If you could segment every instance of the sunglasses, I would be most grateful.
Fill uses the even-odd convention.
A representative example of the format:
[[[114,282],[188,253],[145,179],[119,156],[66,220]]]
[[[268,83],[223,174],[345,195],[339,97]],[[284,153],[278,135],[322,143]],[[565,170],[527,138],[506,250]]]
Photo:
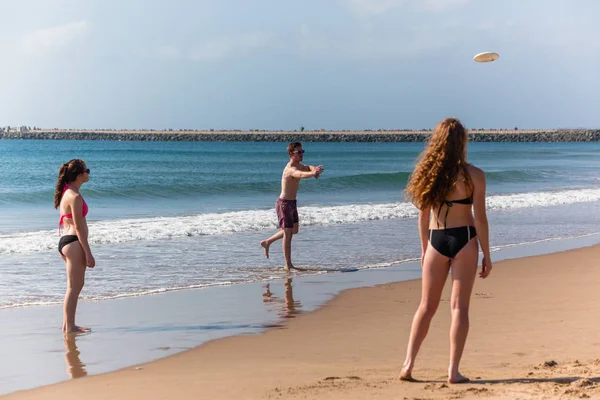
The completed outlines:
[[[291,153],[296,154],[304,154],[305,152],[305,150],[297,150],[299,151],[294,151]]]
[[[84,173],[90,174],[90,169],[89,168],[83,171],[86,172]]]

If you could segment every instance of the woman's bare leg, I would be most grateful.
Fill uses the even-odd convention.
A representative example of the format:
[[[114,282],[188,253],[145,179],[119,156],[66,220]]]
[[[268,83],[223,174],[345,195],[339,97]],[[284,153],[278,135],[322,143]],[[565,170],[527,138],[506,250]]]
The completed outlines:
[[[412,372],[417,354],[423,341],[427,334],[432,319],[438,307],[440,300],[442,291],[449,272],[449,259],[441,254],[430,245],[427,248],[423,261],[422,294],[421,302],[417,310],[413,319],[407,350],[406,358],[399,378],[406,380],[412,380]]]
[[[448,381],[451,383],[461,383],[469,380],[459,373],[459,365],[465,345],[469,328],[469,308],[471,295],[477,271],[478,253],[477,239],[472,239],[457,255],[452,261],[451,266],[452,283],[451,306],[452,319],[450,333],[450,360],[448,372]]]
[[[78,241],[66,245],[63,249],[63,253],[66,259],[67,285],[67,289],[65,295],[63,309],[63,324],[62,328],[64,333],[77,332],[89,332],[89,328],[80,327],[75,324],[75,316],[79,295],[84,285],[86,268],[85,263],[86,262],[85,255]]]

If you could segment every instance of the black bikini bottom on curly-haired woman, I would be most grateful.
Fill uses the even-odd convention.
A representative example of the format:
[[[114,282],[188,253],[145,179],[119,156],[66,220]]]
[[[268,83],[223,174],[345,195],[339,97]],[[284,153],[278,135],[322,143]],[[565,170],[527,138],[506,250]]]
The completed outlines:
[[[472,238],[476,237],[476,229],[472,226],[464,226],[460,227],[443,229],[429,229],[429,240],[432,246],[441,254],[452,259],[465,247]]]
[[[73,242],[78,241],[78,236],[76,235],[65,235],[60,238],[58,246],[58,250],[60,254],[64,256],[62,252],[62,249],[67,245]]]

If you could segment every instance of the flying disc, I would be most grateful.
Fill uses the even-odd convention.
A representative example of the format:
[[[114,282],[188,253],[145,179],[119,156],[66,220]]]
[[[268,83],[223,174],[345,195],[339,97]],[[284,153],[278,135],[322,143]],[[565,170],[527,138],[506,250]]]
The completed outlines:
[[[474,61],[479,62],[491,62],[496,60],[499,58],[499,54],[494,52],[483,52],[474,56]]]

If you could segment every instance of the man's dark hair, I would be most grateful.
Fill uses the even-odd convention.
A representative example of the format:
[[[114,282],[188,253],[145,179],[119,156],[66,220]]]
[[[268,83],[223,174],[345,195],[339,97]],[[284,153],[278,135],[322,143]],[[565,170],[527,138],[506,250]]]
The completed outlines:
[[[301,147],[302,146],[300,142],[292,142],[287,146],[287,150],[289,155],[292,156],[293,152],[297,147]]]

